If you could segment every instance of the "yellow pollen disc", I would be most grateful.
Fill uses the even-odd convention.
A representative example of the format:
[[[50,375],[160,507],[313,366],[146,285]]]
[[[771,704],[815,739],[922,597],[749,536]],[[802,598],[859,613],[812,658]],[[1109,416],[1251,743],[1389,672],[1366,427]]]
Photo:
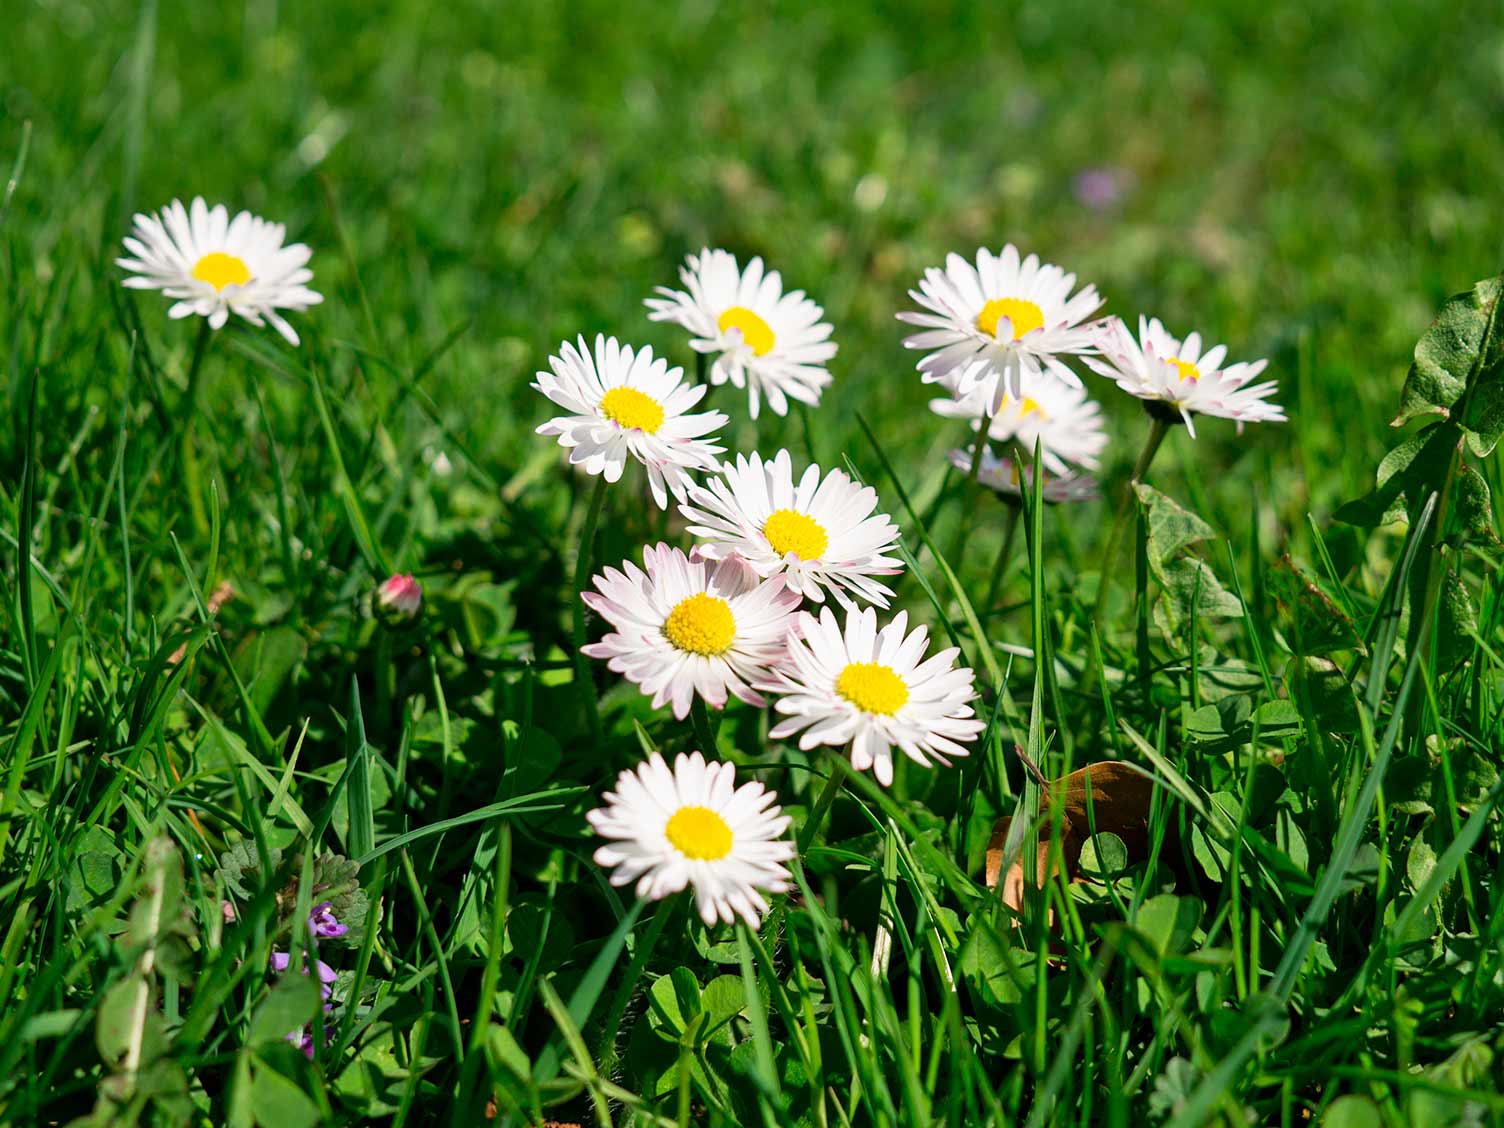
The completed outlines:
[[[731,648],[736,632],[735,621],[727,601],[705,593],[698,593],[681,601],[674,607],[665,621],[662,630],[669,642],[679,650],[703,656],[719,656]]]
[[[1030,397],[1025,397],[1022,401],[1019,415],[1021,419],[1026,417],[1032,413],[1036,413],[1040,415],[1042,419],[1048,419],[1047,414],[1038,402]]]
[[[789,509],[779,509],[770,515],[762,530],[774,552],[781,556],[791,552],[801,560],[817,559],[825,553],[829,543],[827,531],[820,524],[805,514]]]
[[[718,319],[718,327],[721,333],[733,328],[740,329],[743,340],[757,356],[764,356],[774,348],[775,336],[770,326],[761,316],[752,310],[744,307],[734,306],[725,310]]]
[[[1012,327],[1012,340],[1018,341],[1029,332],[1044,327],[1044,315],[1040,307],[1030,300],[1017,298],[990,299],[977,316],[976,323],[979,329],[990,336],[997,336],[999,321],[1006,315]]]
[[[903,680],[889,667],[880,663],[853,663],[846,666],[837,679],[836,688],[837,693],[863,711],[872,714],[892,716],[909,700],[909,689]]]
[[[211,284],[217,291],[221,291],[228,285],[244,285],[250,281],[252,276],[247,264],[239,257],[220,252],[212,252],[200,258],[193,268],[192,278]]]
[[[670,817],[664,831],[670,843],[686,857],[693,860],[716,861],[730,855],[733,842],[733,832],[722,816],[714,810],[700,806],[683,806]]]
[[[663,408],[655,399],[634,388],[619,385],[607,391],[600,402],[600,409],[609,418],[623,428],[638,429],[650,434],[657,432],[664,420]]]
[[[1176,369],[1178,378],[1182,382],[1188,380],[1197,381],[1201,375],[1198,368],[1193,364],[1177,358],[1169,358],[1166,362]]]

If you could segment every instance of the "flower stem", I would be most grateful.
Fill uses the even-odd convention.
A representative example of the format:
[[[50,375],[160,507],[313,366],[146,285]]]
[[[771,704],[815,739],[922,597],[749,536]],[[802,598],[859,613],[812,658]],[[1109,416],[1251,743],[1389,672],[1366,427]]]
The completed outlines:
[[[712,725],[706,704],[702,698],[696,695],[691,700],[690,716],[696,738],[701,746],[701,752],[707,757],[714,757],[716,753],[718,725]]]
[[[1008,502],[1002,543],[994,564],[992,576],[982,614],[987,616],[993,610],[1007,562],[1011,555],[1020,523],[1022,505]]]
[[[968,488],[962,493],[967,505],[960,516],[949,562],[959,577],[961,570],[960,557],[964,549],[965,542],[970,530],[973,497],[971,488],[977,483],[988,436],[991,417],[985,414],[980,417],[980,425],[971,452],[971,463],[968,478]]]
[[[833,804],[844,780],[847,769],[847,762],[843,755],[834,759],[832,769],[814,805],[810,810],[797,838],[797,853],[802,859],[820,824]]]
[[[1099,572],[1099,586],[1092,617],[1099,620],[1106,606],[1106,600],[1111,587],[1111,581],[1118,571],[1116,563],[1130,518],[1135,510],[1135,488],[1145,477],[1170,427],[1169,421],[1151,415],[1151,428],[1133,470],[1130,480],[1125,484],[1112,530]]]
[[[605,477],[597,477],[581,534],[572,587],[574,598],[573,604],[572,645],[576,671],[576,679],[594,743],[598,749],[604,742],[589,661],[582,651],[585,640],[585,604],[581,597],[589,574],[594,537],[606,490],[607,484]]]
[[[207,318],[200,318],[200,325],[188,371],[182,403],[181,415],[184,420],[190,421],[195,410],[201,370],[213,331]]]

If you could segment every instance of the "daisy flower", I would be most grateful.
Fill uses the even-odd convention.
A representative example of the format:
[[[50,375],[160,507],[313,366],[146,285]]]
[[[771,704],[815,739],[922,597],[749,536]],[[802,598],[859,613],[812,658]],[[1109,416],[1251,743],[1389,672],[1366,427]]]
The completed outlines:
[[[1093,370],[1116,381],[1120,388],[1145,401],[1151,411],[1165,411],[1170,421],[1183,421],[1194,438],[1193,415],[1202,414],[1235,420],[1240,426],[1246,422],[1285,421],[1284,408],[1268,400],[1277,391],[1277,381],[1250,384],[1267,366],[1266,360],[1225,365],[1227,347],[1219,345],[1203,350],[1200,334],[1193,332],[1182,341],[1172,337],[1159,320],[1141,318],[1137,341],[1121,320],[1114,320],[1101,337],[1100,356],[1086,359]]]
[[[794,856],[795,845],[780,838],[791,822],[781,813],[776,794],[755,781],[736,787],[733,767],[730,763],[707,763],[699,751],[676,757],[672,771],[658,752],[634,770],[621,771],[614,790],[604,793],[605,805],[586,814],[596,833],[610,841],[594,853],[596,863],[611,870],[610,883],[619,886],[635,882],[637,897],[654,901],[692,886],[699,914],[707,926],[741,917],[754,930],[769,907],[759,891],[779,893],[788,889],[789,872],[783,863]]]
[[[793,612],[800,601],[781,575],[762,580],[738,557],[714,563],[662,543],[644,550],[644,569],[625,561],[620,571],[609,567],[592,579],[597,592],[582,592],[581,599],[617,629],[581,650],[589,657],[608,659],[608,667],[652,695],[654,708],[671,701],[674,715],[681,720],[688,714],[692,696],[698,694],[708,705],[723,709],[729,693],[750,704],[761,706],[765,701],[750,684],[782,659]]]
[[[911,296],[924,310],[898,312],[897,318],[922,330],[904,339],[905,347],[927,351],[917,365],[926,382],[935,382],[977,360],[984,361],[1012,395],[1020,395],[1023,378],[1049,371],[1070,385],[1081,382],[1060,357],[1094,352],[1096,338],[1092,326],[1081,324],[1104,303],[1091,284],[1072,294],[1077,278],[1031,254],[1021,261],[1017,248],[1010,243],[997,256],[984,248],[977,251],[975,267],[957,254],[948,255],[945,269],[929,268]]]
[[[985,727],[968,703],[975,698],[972,669],[954,665],[959,651],[953,647],[922,661],[928,643],[924,625],[907,634],[907,614],[902,611],[880,631],[872,608],[847,613],[844,629],[828,606],[818,618],[801,611],[789,640],[787,661],[762,686],[780,696],[774,708],[786,717],[768,733],[776,740],[802,733],[798,744],[804,751],[819,745],[850,746],[851,764],[858,770],[873,770],[879,782],[887,787],[893,779],[893,745],[921,766],[969,755],[961,742],[973,739]]]
[[[133,233],[122,240],[128,255],[115,261],[130,274],[123,283],[127,288],[161,290],[166,297],[178,299],[168,312],[173,319],[195,314],[207,318],[212,329],[221,329],[232,312],[259,327],[269,322],[292,346],[299,343],[298,335],[277,310],[300,312],[323,301],[322,296],[306,287],[313,276],[307,266],[311,253],[305,244],[284,245],[285,227],[241,210],[232,220],[223,204],[210,209],[202,198],[195,198],[186,210],[178,199],[162,209],[160,215],[135,214]]]
[[[679,273],[687,292],[658,286],[659,298],[646,299],[650,320],[675,322],[692,333],[691,348],[702,354],[718,353],[709,375],[713,385],[728,382],[749,392],[751,418],[757,419],[762,395],[776,415],[787,415],[789,398],[814,406],[832,378],[825,367],[838,350],[830,338],[833,326],[822,321],[823,309],[801,291],[784,292],[778,271],[765,271],[761,258],[754,257],[743,272],[729,251],[704,249],[698,256],[690,255]]]
[[[1014,459],[995,455],[990,448],[984,448],[976,478],[978,482],[1008,499],[1020,498],[1026,490],[1033,491],[1033,467],[1019,465]],[[1041,486],[1041,496],[1047,504],[1095,500],[1100,497],[1097,481],[1089,475],[1068,473],[1063,476],[1047,474]],[[970,476],[972,472],[972,453],[964,450],[952,450],[949,455],[951,463],[964,474]]]
[[[705,396],[707,389],[684,383],[682,370],[653,355],[651,348],[634,349],[597,334],[593,354],[582,335],[576,345],[564,341],[558,355],[549,357],[550,372],[539,372],[532,387],[568,413],[538,426],[537,433],[558,436],[560,444],[571,452],[568,461],[613,483],[620,479],[629,456],[646,466],[652,495],[660,508],[668,508],[667,491],[684,500],[691,470],[717,470],[720,448],[705,438],[726,423],[728,417],[721,412],[687,413]]]
[[[377,588],[377,604],[380,609],[398,618],[411,618],[417,615],[422,603],[422,591],[421,586],[411,573],[404,574],[394,573]]]
[[[789,451],[781,450],[767,463],[756,453],[725,464],[720,475],[690,489],[690,502],[680,506],[690,533],[707,541],[698,548],[701,555],[715,561],[736,553],[761,576],[784,575],[790,590],[815,602],[824,602],[826,589],[844,606],[852,606],[852,595],[886,608],[892,590],[871,577],[899,574],[902,560],[884,554],[896,544],[900,530],[885,514],[876,513],[876,490],[856,484],[841,470],[831,470],[822,479],[819,465],[809,465],[795,485]]]
[[[1045,372],[1024,377],[1020,396],[1005,391],[995,375],[977,377],[973,373],[942,381],[945,388],[959,387],[970,378],[970,391],[931,401],[931,409],[943,416],[971,419],[974,430],[984,415],[990,417],[988,437],[1001,444],[1015,445],[1032,455],[1037,441],[1045,468],[1054,475],[1064,476],[1073,464],[1096,470],[1100,454],[1108,443],[1100,406],[1089,398],[1084,388],[1068,384]]]

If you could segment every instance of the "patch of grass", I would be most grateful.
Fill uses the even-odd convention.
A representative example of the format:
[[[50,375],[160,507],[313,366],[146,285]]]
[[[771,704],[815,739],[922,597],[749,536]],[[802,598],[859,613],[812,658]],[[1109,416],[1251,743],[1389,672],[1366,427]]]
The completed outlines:
[[[238,4],[34,1],[13,22],[0,99],[0,406],[0,1118],[7,1123],[629,1123],[634,1124],[1477,1123],[1500,1119],[1498,750],[1504,746],[1504,655],[1495,545],[1501,462],[1491,446],[1498,326],[1456,357],[1465,386],[1445,423],[1390,432],[1414,345],[1446,298],[1501,266],[1500,30],[1488,5],[1035,6],[1007,12],[972,5]],[[768,737],[765,711],[733,703],[707,740],[591,662],[600,739],[582,702],[571,617],[591,490],[532,429],[549,414],[528,381],[562,339],[608,331],[694,366],[682,333],[647,321],[641,302],[702,244],[761,256],[824,305],[841,347],[819,409],[751,422],[734,390],[715,390],[730,450],[787,448],[870,482],[905,533],[897,602],[976,668],[986,733],[952,770],[901,763],[890,789]],[[1028,508],[995,588],[1009,511],[948,467],[965,429],[932,416],[893,315],[926,265],[1010,240],[1080,273],[1126,318],[1143,311],[1269,360],[1290,424],[1174,430],[1133,504],[1113,588],[1094,613],[1110,527],[1148,420],[1103,380],[1090,385],[1112,420],[1101,504]],[[684,896],[645,906],[605,881],[584,816],[623,767],[704,744],[780,793],[802,851],[761,930],[702,926]],[[123,291],[113,262],[132,213],[197,193],[275,218],[309,246],[324,304],[296,318],[300,349],[239,323],[203,339],[152,294]],[[1052,781],[1098,760],[1129,760],[1156,779],[1140,852],[1091,817],[1074,858]],[[634,469],[607,494],[583,575],[685,534],[645,501]],[[309,956],[306,918],[327,900],[353,928],[316,952],[337,972],[330,1014],[309,979],[265,973],[272,951]],[[415,572],[426,598],[410,624],[376,612],[374,589],[392,570]],[[983,880],[997,820],[1032,812],[1000,848],[1026,893],[1011,907]],[[1091,206],[1076,177],[1110,168],[1121,195]],[[323,1026],[309,1061],[282,1036]]]

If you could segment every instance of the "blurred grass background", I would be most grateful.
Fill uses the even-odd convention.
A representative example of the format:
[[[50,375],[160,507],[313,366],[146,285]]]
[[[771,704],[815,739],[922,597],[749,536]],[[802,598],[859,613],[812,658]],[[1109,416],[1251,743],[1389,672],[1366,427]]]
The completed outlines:
[[[675,330],[646,323],[640,300],[704,243],[760,255],[825,305],[842,348],[815,439],[822,460],[862,454],[853,412],[864,411],[899,459],[939,454],[956,436],[913,424],[926,399],[892,316],[921,270],[947,253],[1013,241],[1096,282],[1116,314],[1147,312],[1231,344],[1233,357],[1267,356],[1295,422],[1289,427],[1206,426],[1195,464],[1218,514],[1245,523],[1249,480],[1266,480],[1283,527],[1361,491],[1380,452],[1409,347],[1443,296],[1497,270],[1503,257],[1504,27],[1492,3],[898,4],[319,3],[26,0],[8,32],[0,148],[14,151],[23,118],[34,122],[32,154],[11,215],[11,279],[35,266],[41,287],[67,284],[76,310],[117,279],[111,260],[130,211],[201,193],[281,219],[315,250],[316,283],[330,303],[298,323],[312,333],[371,341],[319,178],[326,177],[351,243],[382,350],[413,366],[459,324],[472,324],[426,384],[451,425],[506,474],[535,450],[526,434],[546,414],[526,381],[563,337],[604,330],[688,356]],[[1143,424],[1108,384],[1092,385],[1124,427],[1109,453],[1117,465],[1131,461]],[[1078,177],[1109,169],[1121,196],[1094,208]],[[760,441],[797,440],[772,422]],[[147,326],[160,331],[165,313],[146,304]]]

